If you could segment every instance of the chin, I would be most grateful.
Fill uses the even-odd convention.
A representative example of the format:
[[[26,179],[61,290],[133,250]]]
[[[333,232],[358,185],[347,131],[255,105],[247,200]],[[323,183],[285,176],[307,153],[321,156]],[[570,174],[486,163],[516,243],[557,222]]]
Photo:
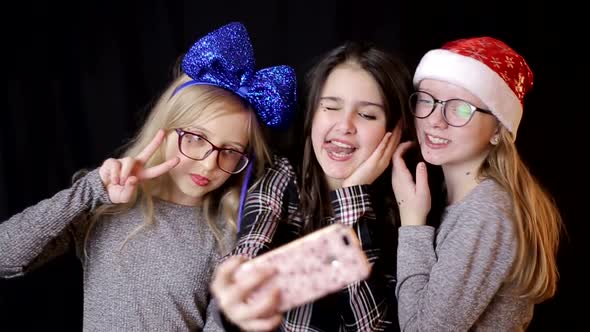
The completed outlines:
[[[337,180],[342,181],[350,176],[351,172],[349,170],[343,169],[323,169],[325,176],[334,180]]]
[[[350,176],[353,172],[359,165],[355,162],[351,160],[347,162],[338,162],[330,160],[324,160],[320,165],[321,168],[325,175],[332,178],[342,180]]]
[[[195,199],[199,200],[200,199],[206,194],[211,191],[210,188],[206,188],[199,187],[192,185],[188,185],[179,189],[186,198]]]
[[[344,173],[330,172],[326,172],[325,175],[328,178],[332,178],[330,179],[341,181],[345,180],[348,176],[343,174]]]
[[[441,157],[443,156],[440,156],[427,149],[422,149],[421,153],[423,158],[425,162],[432,165],[441,166],[444,162],[444,158]]]
[[[429,164],[432,165],[437,166],[441,166],[445,163],[444,162],[437,159],[431,158],[424,158],[424,161]]]

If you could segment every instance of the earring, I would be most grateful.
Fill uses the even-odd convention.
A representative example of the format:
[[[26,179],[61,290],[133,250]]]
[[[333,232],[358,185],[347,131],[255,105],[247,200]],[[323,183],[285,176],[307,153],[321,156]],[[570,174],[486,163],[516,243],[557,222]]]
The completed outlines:
[[[499,142],[499,136],[494,136],[490,141],[492,145],[497,145]]]

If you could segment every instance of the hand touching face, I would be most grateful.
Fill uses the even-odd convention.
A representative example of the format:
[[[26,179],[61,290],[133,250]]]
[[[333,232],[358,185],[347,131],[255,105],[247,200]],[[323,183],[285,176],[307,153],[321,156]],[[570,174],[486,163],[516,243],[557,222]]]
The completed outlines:
[[[401,136],[401,130],[399,124],[392,133],[386,133],[380,143],[367,160],[361,163],[357,169],[347,178],[343,181],[342,186],[345,187],[354,185],[369,184],[373,183],[385,170],[389,166],[391,158],[399,143]]]

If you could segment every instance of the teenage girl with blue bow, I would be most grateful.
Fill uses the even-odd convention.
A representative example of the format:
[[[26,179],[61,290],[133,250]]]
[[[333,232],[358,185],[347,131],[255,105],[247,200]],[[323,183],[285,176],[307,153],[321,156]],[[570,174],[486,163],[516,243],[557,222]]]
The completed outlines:
[[[120,330],[155,330],[159,331],[222,330],[210,316],[208,290],[210,277],[219,257],[233,247],[242,185],[249,172],[260,173],[269,159],[259,122],[274,127],[283,126],[289,119],[295,103],[295,74],[290,67],[280,65],[255,72],[252,46],[244,26],[238,23],[231,23],[209,34],[196,42],[183,58],[182,72],[163,93],[143,126],[120,159],[109,158],[98,168],[77,179],[71,187],[15,215],[0,225],[0,276],[7,278],[21,276],[33,268],[71,248],[75,249],[83,265],[84,293],[84,329],[109,331]]]

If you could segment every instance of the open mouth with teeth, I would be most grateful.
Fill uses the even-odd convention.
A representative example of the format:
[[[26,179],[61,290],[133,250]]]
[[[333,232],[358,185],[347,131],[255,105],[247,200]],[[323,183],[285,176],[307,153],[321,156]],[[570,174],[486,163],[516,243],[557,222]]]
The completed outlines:
[[[448,144],[450,141],[446,139],[434,136],[427,134],[425,135],[429,142],[433,144],[440,144],[440,145],[444,144]]]
[[[339,158],[343,158],[352,155],[357,148],[353,146],[341,142],[335,141],[326,141],[324,144],[324,149],[332,156]]]

